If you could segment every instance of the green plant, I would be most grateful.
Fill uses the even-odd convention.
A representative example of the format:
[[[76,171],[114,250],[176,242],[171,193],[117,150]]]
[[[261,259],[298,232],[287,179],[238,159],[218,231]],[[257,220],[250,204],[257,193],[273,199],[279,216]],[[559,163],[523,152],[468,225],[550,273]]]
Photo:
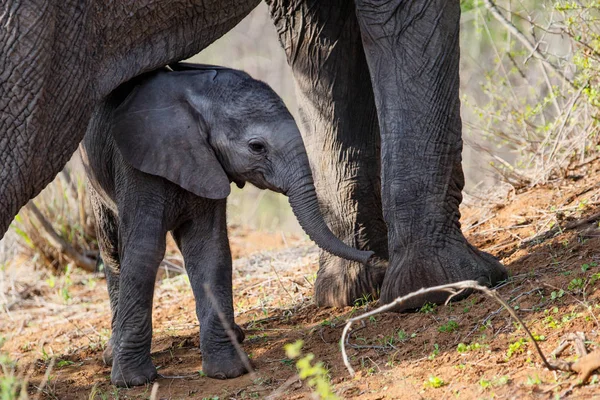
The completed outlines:
[[[583,273],[587,272],[590,268],[598,266],[597,265],[597,263],[593,262],[588,263],[590,264],[586,263],[582,264],[581,269]]]
[[[568,285],[568,290],[573,291],[579,291],[583,288],[584,284],[584,282],[583,278],[573,278]]]
[[[484,390],[488,388],[492,385],[491,381],[487,380],[483,378],[481,378],[479,382],[479,384]]]
[[[69,360],[59,360],[56,365],[60,368],[62,367],[69,366],[73,364],[74,364],[74,362]]]
[[[532,331],[532,335],[534,339],[536,342],[541,341],[545,341],[546,339],[545,335],[538,335],[537,333],[533,332]]]
[[[551,294],[551,300],[556,300],[562,298],[565,292],[563,292],[565,291],[561,289],[557,292],[558,291],[552,291]]]
[[[447,323],[439,327],[438,326],[438,331],[441,332],[450,333],[456,331],[456,330],[458,327],[459,326],[457,322],[452,320],[449,320]]]
[[[322,326],[332,326],[332,322],[327,319],[323,320],[320,324]]]
[[[440,351],[439,346],[437,343],[433,345],[434,349],[433,350],[428,357],[429,360],[433,360],[439,353]]]
[[[504,375],[505,376],[496,377],[491,380],[486,379],[482,377],[479,382],[479,386],[480,385],[482,389],[486,390],[491,387],[496,387],[506,385],[510,380],[508,376]]]
[[[359,298],[354,301],[354,307],[357,308],[365,307],[371,302],[374,300],[372,295],[370,294],[363,294],[363,296]]]
[[[465,353],[467,352],[481,349],[482,346],[478,343],[477,342],[467,345],[463,343],[459,343],[457,346],[457,352],[460,353]]]
[[[436,376],[430,376],[426,382],[425,381],[425,386],[427,386],[433,388],[438,388],[443,387],[446,383],[440,378]]]
[[[289,358],[285,358],[281,360],[281,363],[287,366],[293,366],[294,364],[294,360]]]
[[[99,400],[117,400],[120,398],[119,393],[117,388],[114,388],[114,390],[112,394],[103,392],[99,387],[99,383],[96,383],[92,388],[88,396],[88,400],[95,400],[99,398]]]
[[[435,313],[437,308],[437,305],[433,303],[427,302],[420,308],[419,312],[424,314]]]
[[[0,371],[2,372],[0,375],[0,400],[27,400],[27,382],[16,374],[16,362],[10,359],[8,355],[0,351]],[[1,350],[4,339],[0,337],[0,350]]]
[[[315,356],[311,353],[301,357],[301,349],[303,345],[303,340],[298,340],[291,344],[286,344],[284,347],[287,357],[291,359],[297,359],[296,366],[300,379],[305,380],[310,387],[318,394],[321,399],[328,399],[332,400],[338,398],[333,392],[327,371],[322,362],[313,363]]]
[[[544,318],[544,323],[546,326],[547,327],[553,329],[557,329],[561,328],[561,325],[553,316],[549,315]]]
[[[389,336],[385,336],[381,339],[379,339],[379,341],[382,345],[383,346],[392,347],[392,349],[394,345],[396,340],[394,336],[392,335],[387,335]]]
[[[400,341],[404,341],[408,339],[408,335],[407,334],[404,330],[400,329],[397,333],[398,338]]]
[[[520,338],[520,339],[514,342],[509,344],[509,347],[506,353],[506,358],[507,360],[511,358],[514,354],[519,354],[523,352],[525,347],[528,341],[524,338]]]
[[[41,348],[40,353],[41,351],[41,356],[42,360],[46,363],[50,361],[52,357],[46,350],[44,346],[42,344]]]
[[[510,378],[508,376],[504,375],[503,375],[494,380],[493,383],[494,386],[502,386],[507,384],[510,382]]]

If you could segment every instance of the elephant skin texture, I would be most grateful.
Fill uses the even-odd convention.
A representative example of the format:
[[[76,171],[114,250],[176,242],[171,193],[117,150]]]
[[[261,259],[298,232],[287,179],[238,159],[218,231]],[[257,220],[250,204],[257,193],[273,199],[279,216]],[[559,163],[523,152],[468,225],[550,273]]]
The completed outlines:
[[[311,171],[301,135],[291,115],[279,97],[265,84],[240,71],[219,67],[177,63],[173,71],[165,69],[145,74],[119,87],[94,111],[90,125],[81,146],[82,158],[89,178],[101,254],[105,267],[112,314],[112,336],[102,359],[112,365],[111,381],[118,386],[142,385],[158,377],[150,358],[152,327],[152,300],[156,273],[165,251],[166,233],[171,232],[182,253],[196,301],[196,311],[200,326],[200,343],[203,359],[203,371],[210,377],[223,379],[236,377],[246,372],[247,358],[242,359],[231,342],[220,318],[234,329],[239,342],[243,341],[243,332],[234,322],[231,280],[232,264],[226,226],[226,198],[230,191],[230,181],[242,186],[246,182],[287,195],[293,210],[304,230],[319,246],[333,254],[365,265],[373,253],[354,249],[337,239],[328,228],[320,212]]]

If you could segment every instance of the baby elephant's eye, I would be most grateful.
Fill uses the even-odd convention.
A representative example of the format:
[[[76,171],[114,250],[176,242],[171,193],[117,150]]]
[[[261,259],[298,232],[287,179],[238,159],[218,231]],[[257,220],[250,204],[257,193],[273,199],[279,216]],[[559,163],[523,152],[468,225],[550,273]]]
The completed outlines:
[[[257,154],[261,154],[265,152],[266,150],[266,148],[264,144],[258,141],[253,141],[249,143],[249,147],[252,152]]]

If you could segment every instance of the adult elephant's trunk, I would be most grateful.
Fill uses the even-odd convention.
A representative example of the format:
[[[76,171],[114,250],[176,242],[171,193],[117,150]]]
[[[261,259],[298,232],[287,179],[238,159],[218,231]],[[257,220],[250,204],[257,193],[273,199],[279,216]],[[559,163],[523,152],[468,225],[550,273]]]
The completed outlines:
[[[287,193],[291,207],[302,228],[307,234],[319,247],[328,252],[339,257],[363,263],[364,265],[369,260],[374,253],[370,251],[362,251],[351,247],[345,244],[332,233],[326,224],[320,211],[312,176],[309,174],[302,179],[300,183],[295,184]]]

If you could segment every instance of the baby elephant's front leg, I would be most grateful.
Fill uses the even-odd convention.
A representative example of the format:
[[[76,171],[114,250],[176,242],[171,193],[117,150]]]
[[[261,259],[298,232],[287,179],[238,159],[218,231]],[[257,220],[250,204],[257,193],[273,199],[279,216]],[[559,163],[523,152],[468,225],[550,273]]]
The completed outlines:
[[[232,291],[232,262],[227,235],[225,215],[225,200],[210,201],[209,212],[184,224],[174,232],[174,236],[179,245],[184,257],[186,267],[195,298],[197,316],[200,323],[200,345],[202,356],[202,369],[207,376],[219,379],[234,378],[248,372],[249,360],[243,351],[237,351],[234,342],[241,342],[244,337],[243,331],[234,322]]]

